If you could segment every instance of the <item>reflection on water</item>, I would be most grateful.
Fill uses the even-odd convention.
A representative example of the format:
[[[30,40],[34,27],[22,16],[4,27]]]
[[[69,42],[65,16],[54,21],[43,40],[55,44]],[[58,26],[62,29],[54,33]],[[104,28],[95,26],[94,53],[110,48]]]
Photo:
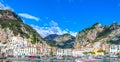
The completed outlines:
[[[92,61],[95,62],[120,62],[120,59],[102,59],[104,60]]]
[[[120,62],[120,59],[109,59],[105,60],[105,59],[100,62]]]
[[[20,60],[22,61],[9,61],[12,62],[42,62],[44,61],[36,60],[22,60],[24,61]]]
[[[62,60],[54,61],[50,60],[52,61],[46,61],[34,60],[23,60],[19,61],[9,61],[12,62],[73,62],[71,61],[64,61]]]
[[[34,60],[23,60],[19,61],[9,61],[12,62],[73,62],[71,61],[64,61],[62,60],[54,61],[50,60],[52,61],[46,61]],[[120,60],[116,59],[118,60],[114,59],[102,59],[104,60],[100,60],[92,61],[93,62],[120,62]],[[91,61],[90,60],[90,62],[91,62]]]

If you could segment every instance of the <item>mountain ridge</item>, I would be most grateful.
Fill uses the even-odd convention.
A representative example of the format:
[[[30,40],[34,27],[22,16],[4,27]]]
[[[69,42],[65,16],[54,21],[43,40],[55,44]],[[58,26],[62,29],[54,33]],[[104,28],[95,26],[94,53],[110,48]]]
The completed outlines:
[[[96,23],[92,25],[92,26],[82,30],[77,33],[76,37],[72,36],[73,35],[67,34],[68,33],[61,35],[53,34],[46,36],[48,37],[43,38],[30,26],[24,23],[23,22],[21,18],[16,14],[13,12],[9,10],[0,10],[0,42],[5,43],[7,43],[10,38],[15,36],[19,36],[25,39],[27,39],[27,41],[32,43],[33,45],[34,43],[35,45],[36,41],[40,43],[45,44],[46,46],[50,45],[48,46],[59,48],[73,48],[78,49],[79,47],[79,49],[83,47],[91,47],[100,48],[104,50],[108,49],[108,45],[113,44],[120,44],[119,39],[120,41],[120,25],[117,23],[112,23],[111,25],[107,25],[103,26],[99,23]]]
[[[87,47],[85,48],[89,47],[96,48],[100,48],[104,50],[110,49],[108,48],[109,46],[108,45],[112,44],[116,44],[114,43],[115,41],[114,42],[110,40],[114,40],[113,39],[118,37],[119,39],[120,33],[120,25],[116,24],[118,23],[113,23],[110,25],[103,26],[99,23],[97,23],[95,24],[94,25],[90,27],[85,29],[86,30],[81,31],[77,34],[75,44],[74,42],[74,46],[76,49],[79,48]],[[120,42],[115,42],[118,43]],[[113,43],[110,43],[111,42]]]
[[[44,39],[51,43],[52,43],[53,46],[60,48],[73,48],[74,43],[75,39],[75,37],[71,35],[66,33],[66,34],[61,35],[53,34],[49,35],[46,37]]]

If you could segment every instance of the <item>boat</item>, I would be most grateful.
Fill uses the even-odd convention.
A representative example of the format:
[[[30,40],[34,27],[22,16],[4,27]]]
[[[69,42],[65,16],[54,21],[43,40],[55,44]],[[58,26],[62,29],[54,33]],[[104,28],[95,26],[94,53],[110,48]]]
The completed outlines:
[[[36,57],[34,56],[28,56],[28,58],[34,59]]]
[[[35,58],[40,59],[42,57],[38,56],[35,56]]]
[[[110,55],[110,58],[118,58],[118,55]]]
[[[95,59],[103,59],[103,56],[96,56]]]
[[[61,56],[57,56],[58,61],[59,60],[62,60],[64,58]]]
[[[6,57],[2,56],[0,56],[0,59],[6,59]]]
[[[85,62],[83,60],[79,59],[75,59],[75,62]]]
[[[7,57],[0,57],[0,59],[7,59]]]

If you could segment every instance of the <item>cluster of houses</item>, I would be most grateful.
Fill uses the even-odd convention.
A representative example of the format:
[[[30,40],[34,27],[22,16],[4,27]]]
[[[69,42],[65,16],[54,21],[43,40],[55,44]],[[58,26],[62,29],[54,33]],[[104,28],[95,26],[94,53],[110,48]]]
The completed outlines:
[[[49,56],[53,55],[58,56],[71,56],[75,57],[84,56],[85,55],[84,52],[92,52],[90,51],[94,52],[94,55],[104,55],[104,52],[96,52],[100,49],[88,48],[84,48],[79,50],[75,49],[62,49],[54,47],[50,47],[42,44],[32,44],[28,42],[20,37],[12,37],[8,44],[1,44],[0,42],[0,54],[4,53],[6,56],[12,56],[16,57],[21,56]],[[109,53],[114,54],[116,54],[120,52],[120,45],[110,45]]]
[[[115,45],[110,45],[110,54],[120,54],[120,45],[117,45],[113,44]]]

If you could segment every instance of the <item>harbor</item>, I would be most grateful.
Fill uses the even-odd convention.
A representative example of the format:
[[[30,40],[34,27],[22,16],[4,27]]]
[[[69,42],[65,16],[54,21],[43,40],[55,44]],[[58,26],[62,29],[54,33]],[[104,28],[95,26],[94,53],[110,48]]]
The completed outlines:
[[[50,57],[46,57],[34,58],[36,57],[32,58],[8,58],[0,59],[0,62],[115,62],[113,61],[119,62],[120,60],[120,58],[118,57],[114,57],[108,56],[110,57],[102,56],[97,56],[95,57],[91,56],[93,57],[90,56],[88,57],[81,57],[77,58],[73,57],[66,57],[62,58],[64,57],[58,58]],[[45,58],[46,58],[46,59],[45,60]]]
[[[78,59],[78,61],[65,60],[43,60],[31,59],[27,60],[25,59],[21,59],[17,60],[19,59],[10,60],[6,59],[0,60],[0,62],[119,62],[120,60],[120,59],[114,59],[110,58],[112,59],[95,59],[97,60],[89,59]]]

